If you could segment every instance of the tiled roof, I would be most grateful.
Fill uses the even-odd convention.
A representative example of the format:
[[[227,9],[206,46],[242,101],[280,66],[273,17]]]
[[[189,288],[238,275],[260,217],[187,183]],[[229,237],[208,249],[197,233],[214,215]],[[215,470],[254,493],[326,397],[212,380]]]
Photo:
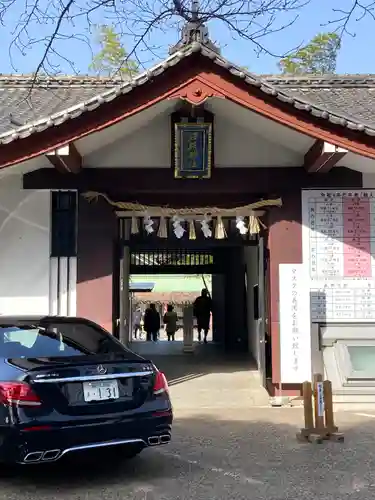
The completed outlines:
[[[128,81],[114,80],[105,78],[81,77],[63,77],[59,79],[40,78],[30,94],[30,86],[31,78],[26,76],[0,76],[0,143],[7,144],[17,139],[26,137],[79,116],[83,113],[90,111],[141,85],[158,76],[170,67],[197,52],[210,59],[219,66],[224,68],[251,86],[258,87],[261,91],[312,115],[341,126],[375,136],[375,75],[339,75],[324,77],[282,77],[278,75],[254,75],[233,64],[200,43],[195,42],[175,53],[149,70]]]
[[[278,76],[266,77],[267,81],[282,91],[295,98],[306,101],[321,108],[325,108],[329,112],[357,122],[369,127],[375,130],[375,75],[335,75],[323,77],[285,78]]]
[[[57,79],[40,78],[30,93],[31,77],[23,76],[0,75],[0,139],[24,125],[58,115],[68,109],[86,102],[102,93],[118,87],[123,82],[110,79],[103,79],[88,77],[65,77]]]

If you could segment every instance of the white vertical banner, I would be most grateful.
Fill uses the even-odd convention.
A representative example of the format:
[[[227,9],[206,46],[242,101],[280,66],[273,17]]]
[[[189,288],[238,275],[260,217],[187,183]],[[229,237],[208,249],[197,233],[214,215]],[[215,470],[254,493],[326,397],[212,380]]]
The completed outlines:
[[[280,344],[281,383],[300,383],[311,380],[311,328],[310,305],[310,294],[308,274],[305,264],[279,264],[279,288],[280,292],[279,299]]]
[[[77,289],[76,291],[77,285],[77,257],[70,257],[68,260],[69,271],[68,290],[68,316],[76,316],[77,312]]]
[[[317,382],[316,386],[317,398],[317,407],[318,411],[317,412],[319,417],[323,417],[324,415],[325,408],[324,393],[324,389],[323,382]]]

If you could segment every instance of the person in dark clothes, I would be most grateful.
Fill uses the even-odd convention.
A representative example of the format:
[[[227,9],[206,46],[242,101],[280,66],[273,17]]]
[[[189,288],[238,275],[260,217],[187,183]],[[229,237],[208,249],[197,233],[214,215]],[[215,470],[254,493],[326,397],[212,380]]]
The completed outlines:
[[[212,309],[212,300],[209,294],[207,289],[203,289],[200,296],[195,300],[194,305],[194,315],[197,321],[198,333],[198,341],[201,342],[201,334],[203,329],[204,335],[204,342],[207,343],[207,337],[209,329],[211,315]]]
[[[152,341],[156,342],[158,338],[158,334],[160,329],[160,315],[156,308],[155,304],[150,304],[150,306],[146,309],[144,317],[144,329],[146,332],[146,341]]]
[[[141,329],[142,312],[140,308],[138,306],[134,313],[133,318],[133,331],[134,339],[137,339],[139,333],[139,338],[141,338],[142,328]]]
[[[174,310],[174,309],[173,305],[169,304],[167,307],[167,311],[164,315],[163,321],[166,326],[166,331],[168,339],[168,341],[174,341],[175,339],[175,335],[177,328],[177,324],[178,318],[177,314]]]

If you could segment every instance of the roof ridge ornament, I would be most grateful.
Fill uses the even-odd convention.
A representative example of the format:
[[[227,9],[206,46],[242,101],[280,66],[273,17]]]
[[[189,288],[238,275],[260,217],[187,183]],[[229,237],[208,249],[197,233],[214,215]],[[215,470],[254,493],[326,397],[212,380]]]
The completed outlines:
[[[169,53],[171,55],[194,43],[198,43],[206,47],[215,53],[220,54],[220,48],[215,45],[209,38],[209,32],[207,27],[204,23],[202,18],[199,15],[199,0],[192,0],[190,16],[184,16],[187,20],[181,30],[181,36],[179,42],[170,48]],[[175,4],[180,5],[179,0],[175,0]],[[181,13],[181,7],[179,10]]]

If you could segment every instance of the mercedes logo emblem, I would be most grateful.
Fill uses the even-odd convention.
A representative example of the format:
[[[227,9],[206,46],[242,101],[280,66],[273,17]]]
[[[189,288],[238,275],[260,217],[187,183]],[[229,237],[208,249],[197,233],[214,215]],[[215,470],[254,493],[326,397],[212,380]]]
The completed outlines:
[[[107,369],[102,365],[98,365],[97,368],[97,372],[99,375],[103,375],[107,373]]]

